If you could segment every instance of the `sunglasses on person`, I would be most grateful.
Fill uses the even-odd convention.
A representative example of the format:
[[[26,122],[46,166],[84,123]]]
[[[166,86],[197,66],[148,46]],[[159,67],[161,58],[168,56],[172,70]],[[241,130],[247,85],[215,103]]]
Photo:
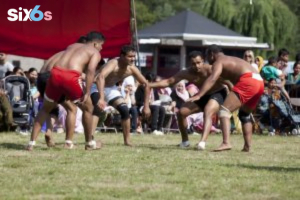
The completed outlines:
[[[243,57],[247,58],[248,57],[252,58],[252,56],[250,55],[246,55]]]

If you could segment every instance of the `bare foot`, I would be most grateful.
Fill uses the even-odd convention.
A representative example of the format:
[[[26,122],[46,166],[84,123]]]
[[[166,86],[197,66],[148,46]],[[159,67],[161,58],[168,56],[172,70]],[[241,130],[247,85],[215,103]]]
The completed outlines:
[[[49,148],[52,147],[56,146],[55,145],[55,144],[52,139],[52,136],[46,135],[45,134],[45,139],[46,143]]]
[[[126,146],[133,147],[133,145],[131,143],[127,142],[125,142],[124,145]]]
[[[232,146],[230,144],[226,144],[222,143],[218,148],[213,151],[216,152],[228,150],[231,150]]]
[[[34,150],[33,149],[33,145],[27,145],[25,149],[25,150],[30,151]]]
[[[94,143],[92,145],[88,144],[85,145],[85,150],[97,150],[101,149],[102,145],[101,141],[97,140],[99,141],[93,141]]]
[[[244,145],[244,148],[240,151],[245,152],[249,152],[250,151],[250,147],[246,145]]]

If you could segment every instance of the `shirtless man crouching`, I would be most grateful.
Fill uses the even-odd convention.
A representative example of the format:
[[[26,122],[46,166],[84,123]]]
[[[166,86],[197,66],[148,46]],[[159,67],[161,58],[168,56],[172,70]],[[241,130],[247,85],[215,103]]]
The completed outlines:
[[[101,58],[99,52],[102,48],[104,38],[102,34],[98,32],[90,32],[87,36],[87,44],[82,44],[76,43],[69,46],[67,48],[59,57],[53,65],[50,77],[47,83],[44,99],[43,107],[39,112],[35,120],[31,137],[31,139],[27,147],[27,150],[32,150],[36,142],[35,141],[41,129],[42,125],[49,115],[52,109],[56,107],[60,99],[64,96],[71,101],[78,104],[78,106],[82,109],[83,113],[82,119],[83,123],[86,143],[85,148],[87,150],[97,149],[101,148],[101,143],[93,140],[92,132],[92,128],[89,124],[92,120],[92,116],[93,106],[90,97],[90,92],[95,74],[95,70]],[[85,91],[83,90],[81,74],[84,72],[86,73],[86,86]]]
[[[134,64],[135,62],[136,50],[131,46],[126,45],[121,48],[120,54],[120,58],[111,60],[102,66],[96,79],[96,84],[92,88],[92,99],[95,109],[98,109],[97,104],[99,107],[98,113],[103,111],[106,106],[106,102],[110,105],[114,107],[120,113],[121,117],[121,121],[124,140],[124,144],[131,147],[130,136],[130,120],[129,109],[116,85],[120,81],[127,77],[132,75],[133,77],[137,79],[140,84],[144,85],[146,91],[149,91],[148,82],[140,72]],[[148,118],[150,114],[149,101],[147,101],[148,97],[146,95],[145,102],[143,111],[144,117]],[[93,130],[95,130],[98,123],[99,118],[96,113],[93,117]]]
[[[252,124],[251,113],[255,108],[260,99],[260,98],[264,91],[264,85],[263,80],[257,70],[245,61],[239,58],[224,55],[221,48],[215,45],[211,45],[206,51],[206,58],[211,65],[212,63],[212,71],[211,75],[207,77],[198,94],[189,99],[189,101],[196,101],[202,97],[208,91],[213,87],[218,79],[221,78],[225,80],[229,80],[234,86],[232,90],[228,95],[220,109],[219,114],[223,136],[223,141],[220,147],[214,151],[222,151],[231,149],[231,145],[229,140],[230,132],[230,123],[231,113],[239,108],[240,108],[239,114],[239,118],[242,124],[242,127],[244,139],[244,146],[242,150],[248,152],[251,146],[252,128]]]
[[[204,113],[204,130],[200,140],[198,143],[197,147],[200,151],[205,149],[206,141],[210,132],[212,124],[212,119],[213,115],[217,113],[219,109],[220,105],[222,105],[227,95],[227,90],[222,83],[216,82],[212,88],[206,92],[204,96],[198,100],[193,102],[188,102],[184,103],[177,114],[178,118],[178,123],[182,138],[182,142],[180,143],[180,147],[188,147],[190,144],[188,139],[187,128],[187,123],[186,119],[189,115],[203,111]],[[204,63],[204,58],[201,52],[197,51],[194,51],[189,54],[190,67],[187,69],[179,72],[173,76],[167,79],[156,82],[150,84],[150,88],[167,87],[175,84],[182,80],[186,80],[200,88],[205,80],[212,72],[212,66]]]

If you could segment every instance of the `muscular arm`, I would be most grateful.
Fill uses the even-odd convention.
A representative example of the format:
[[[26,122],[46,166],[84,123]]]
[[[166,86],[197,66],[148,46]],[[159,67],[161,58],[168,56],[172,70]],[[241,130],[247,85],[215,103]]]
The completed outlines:
[[[173,76],[167,79],[162,80],[157,82],[151,83],[149,85],[150,88],[163,88],[168,87],[177,83],[183,79],[184,79],[184,76],[186,72],[185,71],[181,71],[179,72]]]
[[[132,75],[137,79],[140,84],[144,86],[145,90],[144,105],[144,107],[149,108],[149,103],[150,89],[149,84],[148,82],[136,67],[132,67],[131,70],[132,68]]]
[[[103,101],[104,101],[104,96],[105,98],[104,91],[105,83],[105,79],[114,69],[116,65],[115,60],[113,60],[109,62],[101,68],[98,75],[96,79],[96,83],[98,90],[100,94],[100,100]]]
[[[215,62],[212,67],[212,73],[205,81],[200,89],[199,93],[194,96],[196,96],[200,98],[210,90],[219,78],[222,72],[223,67],[221,63],[219,62]]]
[[[86,77],[85,75],[86,81],[86,94],[90,94],[91,87],[93,82],[94,82],[95,70],[99,61],[100,61],[101,57],[98,51],[95,50],[95,51],[92,56],[88,65],[88,67],[86,71]]]

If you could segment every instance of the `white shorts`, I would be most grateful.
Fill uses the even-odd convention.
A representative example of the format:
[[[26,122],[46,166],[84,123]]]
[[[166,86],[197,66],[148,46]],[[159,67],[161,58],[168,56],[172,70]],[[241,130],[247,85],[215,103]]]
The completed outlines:
[[[108,87],[104,88],[105,101],[108,103],[108,102],[117,97],[122,97],[122,96],[117,86],[111,86],[113,87]],[[98,90],[94,88],[95,89],[91,90],[91,94],[97,92],[98,92]]]
[[[104,88],[105,100],[107,103],[113,99],[117,97],[122,97],[121,92],[119,91],[117,86],[111,86],[113,87],[108,87]]]

